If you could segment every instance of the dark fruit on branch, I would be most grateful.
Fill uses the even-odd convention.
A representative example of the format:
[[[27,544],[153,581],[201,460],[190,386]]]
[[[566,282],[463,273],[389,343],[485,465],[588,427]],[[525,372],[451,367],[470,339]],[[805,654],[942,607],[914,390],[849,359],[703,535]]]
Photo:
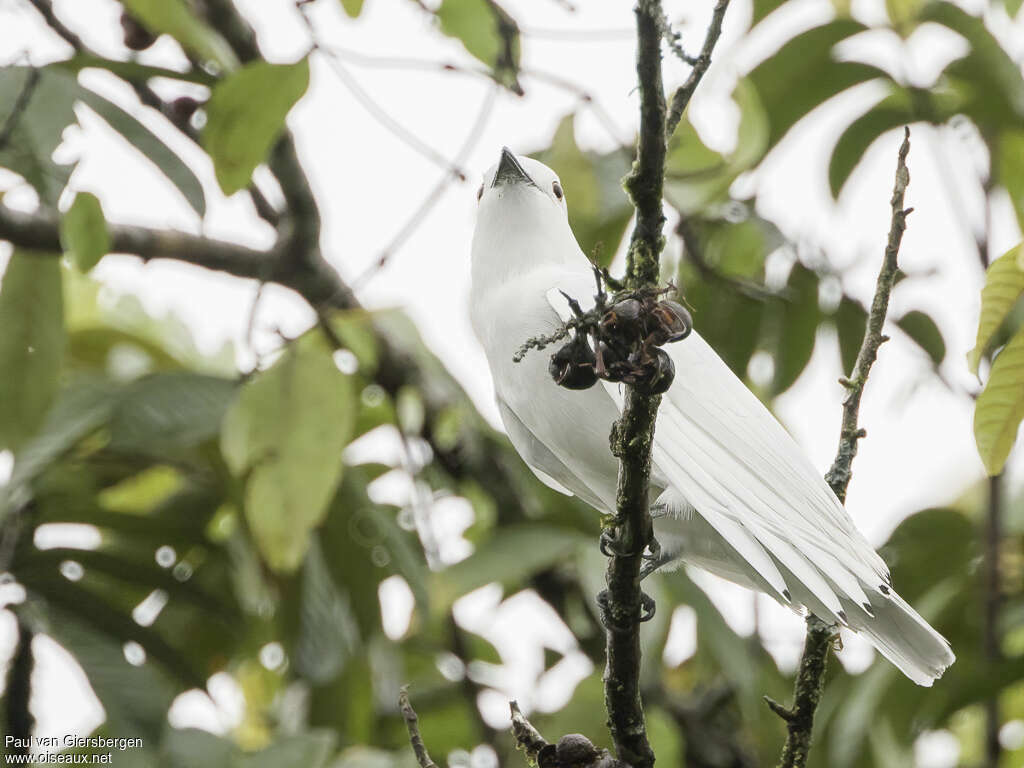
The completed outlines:
[[[670,388],[675,376],[675,366],[670,356],[663,349],[657,348],[651,360],[643,366],[636,377],[635,386],[642,393],[650,395],[662,394]]]
[[[692,330],[693,325],[690,313],[680,303],[670,300],[661,300],[653,309],[650,316],[651,324],[649,339],[657,345],[679,341],[687,337]]]
[[[174,99],[170,106],[170,109],[173,117],[176,122],[183,123],[187,122],[201,105],[199,101],[191,97],[185,96]]]
[[[128,12],[123,12],[120,19],[123,32],[123,41],[125,46],[130,49],[136,51],[141,51],[150,47],[156,40],[156,36],[150,32],[132,16]]]
[[[588,766],[597,760],[601,753],[588,738],[580,734],[568,734],[561,737],[557,743],[556,752],[560,763],[564,766]]]
[[[572,339],[555,352],[550,359],[548,369],[553,380],[560,386],[575,390],[582,390],[587,389],[595,384],[597,380],[595,369],[595,357],[584,335],[575,335]]]
[[[624,335],[636,332],[639,328],[642,317],[643,307],[642,303],[636,299],[628,298],[614,304],[601,318],[601,331],[606,334]]]

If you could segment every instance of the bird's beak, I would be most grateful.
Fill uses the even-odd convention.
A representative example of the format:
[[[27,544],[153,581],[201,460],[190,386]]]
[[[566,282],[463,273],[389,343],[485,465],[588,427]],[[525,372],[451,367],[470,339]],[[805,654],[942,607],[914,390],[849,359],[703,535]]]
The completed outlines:
[[[497,170],[491,186],[496,187],[507,185],[516,185],[523,184],[537,186],[525,171],[515,156],[507,147],[503,147]]]

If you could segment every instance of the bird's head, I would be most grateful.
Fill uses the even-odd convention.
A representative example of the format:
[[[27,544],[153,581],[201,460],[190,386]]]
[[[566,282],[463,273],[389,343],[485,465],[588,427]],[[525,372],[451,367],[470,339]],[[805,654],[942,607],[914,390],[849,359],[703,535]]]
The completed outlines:
[[[497,280],[544,263],[562,263],[580,258],[581,253],[569,225],[565,194],[556,173],[538,160],[513,154],[508,148],[503,148],[497,163],[486,172],[478,192],[478,208],[473,247],[474,279],[482,278],[486,273]]]
[[[525,156],[517,156],[506,147],[502,151],[498,162],[487,171],[477,194],[479,207],[478,221],[484,221],[495,217],[517,220],[521,223],[531,223],[535,225],[552,221],[566,221],[567,217],[564,191],[556,173],[541,162]]]

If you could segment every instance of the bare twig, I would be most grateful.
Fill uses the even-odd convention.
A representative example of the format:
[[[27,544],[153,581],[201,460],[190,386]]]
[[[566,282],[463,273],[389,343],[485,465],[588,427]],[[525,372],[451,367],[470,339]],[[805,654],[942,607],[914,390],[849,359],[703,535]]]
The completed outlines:
[[[891,204],[891,223],[883,263],[879,273],[862,343],[851,377],[840,380],[848,390],[843,405],[842,425],[836,457],[825,478],[840,501],[844,501],[851,476],[851,465],[857,451],[858,440],[866,435],[858,425],[859,408],[864,388],[880,347],[888,338],[882,334],[890,297],[898,269],[898,254],[910,209],[904,209],[904,197],[910,179],[906,161],[910,148],[909,129],[905,129],[904,139],[899,151]],[[821,696],[828,653],[835,633],[834,629],[812,616],[808,620],[808,629],[794,690],[794,705],[790,710],[768,699],[769,706],[786,721],[788,734],[779,763],[780,768],[802,768],[806,763],[811,743],[814,714]]]
[[[373,264],[351,282],[356,291],[367,283],[369,279],[385,267],[390,259],[415,232],[439,201],[453,180],[451,174],[446,171],[416,209],[381,252]],[[476,146],[492,113],[499,87],[494,84],[488,91],[473,124],[457,154],[454,164],[458,166],[465,162]]]
[[[905,193],[910,179],[906,161],[910,146],[910,128],[906,128],[903,142],[900,148],[891,205],[891,223],[883,263],[877,279],[876,289],[869,312],[864,336],[851,377],[840,381],[848,389],[844,401],[839,445],[836,457],[825,478],[841,502],[845,501],[846,491],[851,478],[851,465],[856,454],[858,440],[866,434],[858,426],[859,406],[869,373],[877,357],[878,349],[889,338],[882,334],[891,292],[898,270],[898,252],[906,226],[906,219],[912,210],[903,208]]]
[[[696,89],[711,63],[711,55],[721,33],[722,23],[730,0],[718,0],[715,6],[710,24],[707,29],[704,42],[701,51],[694,61],[693,68],[684,84],[677,89],[673,96],[667,122],[666,135],[670,137],[676,129]]]
[[[410,742],[420,768],[438,768],[430,757],[418,727],[418,717],[410,703],[407,686],[403,686],[400,690],[399,697],[399,708],[405,722]]]
[[[532,762],[536,764],[540,751],[550,745],[523,714],[520,709],[517,702],[513,700],[510,704],[510,709],[513,735],[518,747],[522,748]]]

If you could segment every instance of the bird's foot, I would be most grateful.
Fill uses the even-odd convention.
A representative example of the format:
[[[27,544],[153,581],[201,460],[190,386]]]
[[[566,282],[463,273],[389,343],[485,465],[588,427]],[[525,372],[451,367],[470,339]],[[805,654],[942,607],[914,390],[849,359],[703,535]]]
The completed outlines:
[[[634,623],[629,617],[616,616],[610,605],[610,594],[608,590],[602,590],[597,596],[597,601],[600,611],[600,620],[607,629],[614,632],[628,632],[632,630]],[[642,623],[650,620],[656,615],[656,602],[652,597],[641,591],[640,596],[640,613],[635,622]]]
[[[599,540],[599,548],[602,554],[607,557],[621,557],[629,554],[622,551],[618,548],[617,540],[612,528],[607,528],[602,530]]]

